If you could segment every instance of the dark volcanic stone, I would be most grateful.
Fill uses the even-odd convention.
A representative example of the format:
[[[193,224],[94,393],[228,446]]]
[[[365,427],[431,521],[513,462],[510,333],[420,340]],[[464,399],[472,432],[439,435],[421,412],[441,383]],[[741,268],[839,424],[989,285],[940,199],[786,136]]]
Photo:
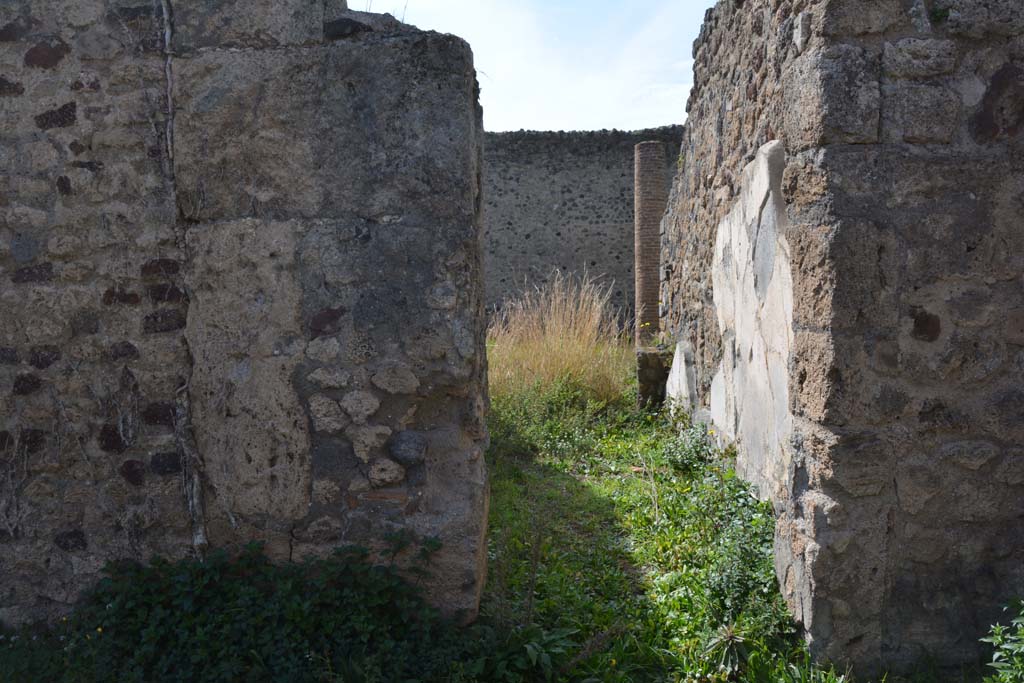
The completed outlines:
[[[15,438],[9,431],[0,431],[0,453],[3,453],[13,448],[15,444]]]
[[[67,552],[82,551],[87,549],[87,540],[84,533],[80,528],[66,531],[57,534],[54,541],[58,548]]]
[[[918,418],[922,425],[930,428],[952,432],[961,431],[968,425],[966,416],[961,412],[951,408],[941,401],[937,400],[926,400],[918,414]]]
[[[54,280],[54,274],[53,265],[48,262],[17,269],[12,276],[12,282],[18,284],[48,282]]]
[[[19,396],[24,396],[29,395],[39,390],[42,386],[42,382],[40,378],[33,374],[21,374],[16,377],[13,386],[13,394]]]
[[[182,460],[180,454],[176,452],[166,452],[164,453],[157,453],[152,456],[151,461],[150,468],[155,474],[162,475],[172,475],[182,472]]]
[[[127,341],[114,343],[109,349],[108,353],[111,360],[138,359],[140,355],[138,349],[131,343]]]
[[[146,469],[143,462],[136,460],[127,460],[120,465],[119,473],[126,481],[135,486],[143,486],[145,479],[145,473]]]
[[[51,69],[58,65],[71,51],[69,46],[58,37],[51,37],[35,44],[24,56],[24,65],[28,67]]]
[[[174,309],[162,309],[146,316],[143,322],[143,332],[152,334],[169,332],[183,329],[186,325],[186,317],[180,310]]]
[[[73,191],[70,179],[66,176],[61,176],[57,178],[56,185],[59,193],[63,196],[69,196],[73,194]]]
[[[25,36],[32,30],[33,22],[29,17],[21,17],[4,25],[0,30],[0,42],[16,42]]]
[[[339,329],[339,322],[342,316],[347,311],[342,307],[336,308],[329,308],[322,310],[313,316],[310,323],[310,336],[312,340],[322,336],[336,333]]]
[[[147,289],[150,299],[156,303],[178,303],[186,299],[184,291],[172,284],[164,283],[164,284],[151,285]]]
[[[102,300],[104,305],[110,306],[115,304],[132,305],[138,305],[141,301],[141,297],[135,292],[126,291],[121,285],[108,289],[104,294]]]
[[[178,274],[180,270],[180,262],[170,259],[152,259],[141,266],[141,275],[144,277],[168,277]]]
[[[344,18],[324,23],[323,28],[325,39],[330,41],[348,38],[364,32],[370,32],[373,30],[370,26],[352,19]]]
[[[17,348],[7,347],[0,347],[0,365],[17,365],[20,361],[19,354]]]
[[[87,170],[93,173],[97,173],[104,168],[104,163],[97,161],[75,161],[70,164],[74,168]]]
[[[147,405],[142,412],[141,418],[145,424],[153,426],[164,426],[173,428],[175,423],[175,415],[176,407],[174,403],[168,402],[154,402]]]
[[[992,142],[1001,137],[1013,137],[1024,130],[1024,69],[1008,63],[995,73],[984,97],[980,109],[971,121],[971,130],[974,137],[978,142],[985,143]]]
[[[30,352],[29,363],[34,367],[41,370],[48,368],[60,359],[62,355],[59,347],[49,345],[32,348]]]
[[[408,469],[424,462],[428,447],[427,439],[421,434],[415,431],[405,430],[393,436],[389,443],[389,450],[391,458]]]
[[[912,311],[913,317],[913,327],[912,336],[916,339],[927,342],[934,342],[940,337],[942,328],[941,319],[937,316],[923,309],[915,309]]]
[[[100,448],[106,452],[117,453],[124,453],[130,445],[124,441],[116,424],[108,423],[102,427],[98,440]]]
[[[48,130],[56,128],[65,128],[74,125],[77,121],[77,103],[70,102],[57,109],[44,112],[36,116],[34,120],[38,128],[42,130]]]
[[[106,18],[108,25],[120,31],[126,31],[139,39],[138,46],[145,52],[159,51],[163,46],[163,36],[160,27],[161,11],[158,5],[140,3],[134,6],[114,8],[106,14]]]
[[[46,433],[42,430],[25,428],[21,430],[19,434],[20,445],[28,454],[34,454],[42,451],[45,446],[46,440]]]
[[[24,94],[24,87],[20,83],[7,80],[7,79],[0,75],[0,96],[7,97],[19,96]]]

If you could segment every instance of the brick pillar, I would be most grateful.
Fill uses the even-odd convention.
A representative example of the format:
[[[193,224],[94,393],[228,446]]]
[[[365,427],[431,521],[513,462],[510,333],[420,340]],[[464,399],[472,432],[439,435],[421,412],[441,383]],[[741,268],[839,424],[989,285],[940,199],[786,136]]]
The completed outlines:
[[[667,207],[668,197],[667,169],[664,143],[655,141],[639,143],[635,148],[635,282],[636,346],[641,349],[657,336],[659,325],[660,223]]]

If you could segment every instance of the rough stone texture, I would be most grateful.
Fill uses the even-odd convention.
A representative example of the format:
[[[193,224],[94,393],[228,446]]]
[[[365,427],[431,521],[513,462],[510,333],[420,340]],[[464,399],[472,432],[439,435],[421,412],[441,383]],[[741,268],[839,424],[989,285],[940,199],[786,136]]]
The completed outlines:
[[[854,664],[868,675],[883,666],[906,670],[925,655],[952,667],[979,657],[978,639],[1000,615],[1000,605],[1024,593],[1024,492],[1021,486],[1024,359],[1018,311],[1024,310],[1024,258],[1015,246],[1024,242],[1024,7],[1018,1],[942,0],[934,3],[894,0],[720,2],[710,13],[695,50],[696,76],[684,141],[683,164],[663,227],[662,326],[678,343],[668,391],[739,441],[738,466],[777,510],[777,569],[784,592],[817,657]]]
[[[666,387],[670,369],[670,364],[673,359],[672,352],[654,348],[643,348],[636,351],[637,364],[638,398],[638,406],[643,407],[659,407],[664,404],[666,397]]]
[[[665,128],[633,132],[605,131],[586,133],[526,132],[487,134],[485,138],[484,184],[485,206],[484,259],[488,307],[499,307],[503,301],[547,281],[555,270],[574,275],[588,274],[613,287],[612,303],[631,316],[634,309],[634,146],[643,141],[659,141],[665,144],[666,182],[670,182],[677,168],[682,127]]]
[[[0,620],[7,622],[53,616],[68,607],[81,588],[95,581],[104,562],[120,557],[181,556],[192,552],[191,531],[179,474],[168,473],[156,454],[177,451],[173,429],[160,420],[144,419],[153,405],[173,403],[190,366],[182,329],[166,322],[182,316],[186,302],[156,303],[145,296],[147,285],[181,285],[176,272],[153,273],[149,266],[157,260],[175,265],[183,259],[166,151],[165,62],[160,52],[160,16],[149,6],[122,22],[127,3],[47,1],[0,3],[0,76],[13,85],[0,100],[0,318],[0,347],[11,349],[10,364],[0,365]]]
[[[292,380],[300,371],[304,334],[301,318],[301,286],[296,280],[297,238],[303,228],[298,221],[282,223],[258,219],[244,219],[191,229],[187,237],[191,258],[186,283],[191,299],[185,336],[194,359],[191,379],[192,421],[209,491],[206,501],[206,521],[212,543],[220,546],[240,537],[268,538],[268,552],[279,558],[289,558],[291,529],[308,513],[311,484],[311,441],[309,421]],[[310,404],[316,427],[320,417]]]
[[[392,533],[411,537],[410,561],[421,540],[441,539],[426,586],[433,600],[453,614],[473,617],[482,585],[486,512],[484,307],[480,249],[481,125],[471,51],[457,38],[414,30],[386,16],[347,12],[343,0],[312,2],[132,3],[120,0],[21,0],[0,4],[0,138],[6,161],[0,173],[0,375],[0,621],[14,623],[60,615],[111,558],[181,557],[260,539],[276,559],[299,559],[353,543],[383,552]]]

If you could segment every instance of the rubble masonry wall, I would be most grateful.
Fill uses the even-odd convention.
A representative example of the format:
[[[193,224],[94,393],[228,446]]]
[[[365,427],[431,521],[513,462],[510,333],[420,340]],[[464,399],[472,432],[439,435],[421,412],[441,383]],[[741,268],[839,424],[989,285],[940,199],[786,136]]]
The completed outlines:
[[[121,0],[21,0],[0,6],[0,313],[0,619],[11,624],[52,617],[66,610],[109,559],[177,558],[261,540],[274,560],[297,560],[350,544],[383,551],[389,538],[405,534],[414,550],[439,538],[427,592],[449,612],[474,615],[484,577],[486,519],[484,302],[479,240],[481,225],[481,121],[471,50],[459,38],[414,30],[387,17],[346,11],[343,2],[132,3]]]
[[[485,206],[484,259],[488,307],[499,307],[503,301],[546,281],[555,270],[579,277],[585,272],[612,287],[612,303],[632,316],[634,305],[634,145],[646,141],[660,141],[665,144],[666,178],[670,181],[676,170],[682,128],[677,126],[636,132],[600,131],[579,133],[533,132],[489,133],[485,136],[484,179]]]
[[[711,11],[695,48],[696,76],[684,141],[683,164],[663,227],[662,327],[678,342],[670,393],[739,443],[738,469],[777,510],[777,570],[784,593],[818,657],[856,664],[862,671],[909,668],[924,655],[950,667],[979,657],[979,639],[1009,600],[1024,594],[1024,282],[1024,217],[1024,7],[1015,0],[824,0],[724,1]]]

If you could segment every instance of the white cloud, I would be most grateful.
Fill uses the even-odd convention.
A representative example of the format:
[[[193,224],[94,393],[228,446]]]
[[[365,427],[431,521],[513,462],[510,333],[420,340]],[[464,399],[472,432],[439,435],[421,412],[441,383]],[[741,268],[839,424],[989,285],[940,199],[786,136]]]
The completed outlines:
[[[419,27],[457,34],[472,44],[482,90],[485,124],[488,130],[588,130],[606,128],[632,129],[682,123],[692,75],[689,57],[693,37],[699,29],[699,17],[711,0],[650,0],[624,8],[622,17],[607,17],[613,25],[597,26],[595,22],[564,23],[573,8],[563,5],[557,11],[542,0],[409,0],[407,10],[404,0],[374,0],[373,11],[388,11]],[[579,3],[579,17],[594,18],[583,13],[601,10]],[[366,0],[352,0],[351,7],[362,10]]]

